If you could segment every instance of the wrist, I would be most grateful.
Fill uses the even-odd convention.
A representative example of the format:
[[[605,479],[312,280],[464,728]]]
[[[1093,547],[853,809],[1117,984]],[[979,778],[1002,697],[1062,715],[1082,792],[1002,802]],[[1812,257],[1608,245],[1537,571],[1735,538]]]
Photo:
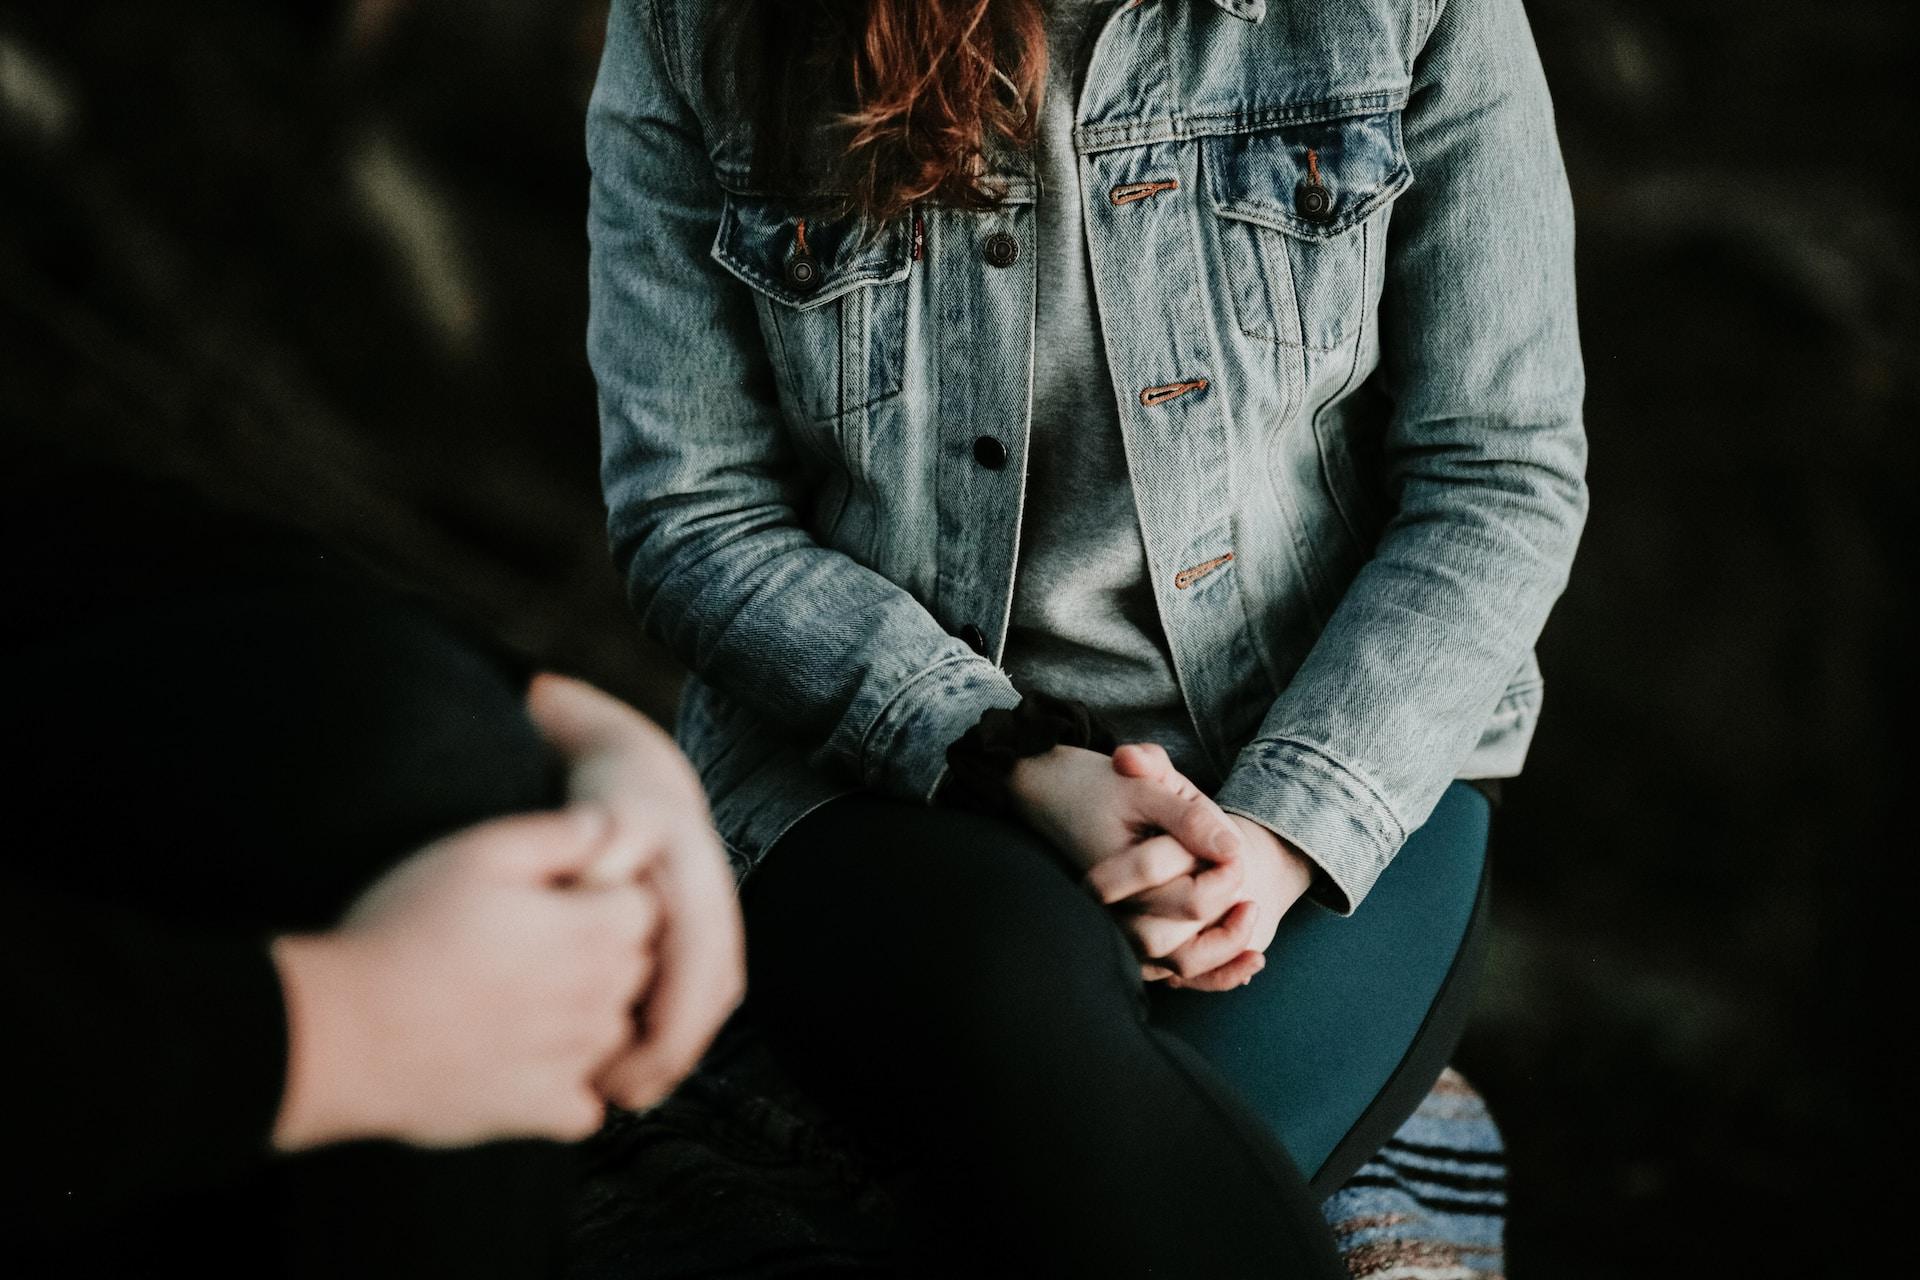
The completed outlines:
[[[1014,813],[1030,823],[1054,789],[1058,767],[1071,753],[1087,749],[1062,744],[1053,746],[1038,754],[1022,757],[1014,761],[1007,777],[1007,787]]]
[[[353,967],[347,946],[334,934],[284,935],[273,940],[269,950],[280,976],[286,1013],[286,1080],[272,1135],[272,1146],[286,1154],[352,1137],[371,1136],[365,1117],[356,1115],[351,1080],[353,1062],[363,1057],[354,1044],[360,1019],[354,1014]]]
[[[1226,815],[1241,833],[1245,848],[1252,853],[1257,863],[1264,867],[1275,892],[1284,902],[1284,908],[1289,907],[1307,892],[1319,872],[1318,866],[1291,842],[1271,829],[1240,814],[1231,812]]]
[[[1024,816],[1031,811],[1034,799],[1048,789],[1047,774],[1070,749],[1109,754],[1117,744],[1111,731],[1085,703],[1029,689],[1015,708],[992,707],[983,712],[978,722],[947,748],[948,774],[935,795],[935,803],[997,815]]]

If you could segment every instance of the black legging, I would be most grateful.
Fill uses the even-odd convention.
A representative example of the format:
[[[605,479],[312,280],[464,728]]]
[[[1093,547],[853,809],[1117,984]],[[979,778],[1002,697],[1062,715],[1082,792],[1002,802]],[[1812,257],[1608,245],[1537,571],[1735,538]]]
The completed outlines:
[[[836,799],[809,814],[780,839],[743,888],[750,957],[748,1012],[801,1085],[879,1140],[911,1153],[927,1181],[906,1242],[919,1272],[1268,1277],[1344,1277],[1320,1204],[1325,1189],[1311,1189],[1266,1118],[1186,1041],[1153,1022],[1135,957],[1120,930],[1044,840],[1017,824],[860,794]],[[1472,981],[1449,959],[1391,1079],[1371,1082],[1368,1105],[1337,1158],[1361,1160],[1408,1115],[1453,1048]],[[1467,923],[1448,924],[1448,955],[1476,953],[1483,915],[1469,884]]]

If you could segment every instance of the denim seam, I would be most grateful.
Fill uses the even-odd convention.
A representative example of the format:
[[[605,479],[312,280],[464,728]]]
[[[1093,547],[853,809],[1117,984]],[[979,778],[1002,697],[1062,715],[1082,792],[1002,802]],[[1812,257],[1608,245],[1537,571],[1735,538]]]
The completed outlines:
[[[1325,748],[1301,739],[1289,737],[1264,737],[1255,741],[1263,758],[1269,754],[1288,752],[1299,753],[1311,767],[1317,768],[1327,780],[1340,787],[1345,797],[1351,800],[1368,802],[1373,808],[1371,827],[1384,845],[1396,847],[1405,839],[1405,825],[1375,785],[1362,774]]]
[[[1189,140],[1220,133],[1247,132],[1280,124],[1317,122],[1365,112],[1403,110],[1409,98],[1409,85],[1392,89],[1364,91],[1339,97],[1248,111],[1221,111],[1082,125],[1074,130],[1075,149],[1083,153],[1146,143]]]
[[[1364,346],[1368,316],[1364,307],[1361,323],[1352,340],[1352,355],[1346,377],[1337,391],[1315,408],[1310,421],[1317,453],[1332,505],[1358,547],[1364,549],[1367,541],[1360,531],[1359,523],[1340,495],[1336,471],[1331,458],[1332,447],[1323,428],[1327,406],[1345,399],[1356,382]],[[1363,289],[1371,268],[1371,239],[1363,230],[1362,251],[1362,271]]]
[[[690,102],[678,64],[678,41],[669,37],[669,32],[678,32],[680,28],[677,16],[662,13],[671,7],[673,0],[653,0],[648,6],[648,14],[670,87],[684,100]]]
[[[729,220],[724,213],[711,252],[713,257],[737,277],[772,300],[797,312],[817,310],[854,289],[867,284],[892,284],[904,280],[911,273],[911,260],[904,245],[897,249],[890,246],[883,251],[884,259],[846,272],[829,280],[824,274],[818,290],[801,303],[793,300],[793,292],[770,274],[759,269],[735,250],[736,237],[745,238],[744,222],[737,214]],[[723,189],[724,200],[731,207],[738,208],[742,199]],[[848,252],[867,253],[871,251],[869,246],[860,246]]]
[[[1521,684],[1509,687],[1496,704],[1494,710],[1495,714],[1514,707],[1531,707],[1538,701],[1537,696],[1545,684],[1544,678],[1529,680]]]
[[[885,726],[897,707],[917,686],[947,667],[983,660],[976,655],[966,654],[943,659],[920,671],[900,686],[878,710],[862,735],[858,751],[861,777],[872,785],[873,780],[885,772],[887,756],[890,752],[893,731]],[[868,758],[871,750],[877,746],[881,748],[879,768],[871,767]],[[876,743],[876,735],[884,740]]]
[[[1394,200],[1412,184],[1413,176],[1401,146],[1396,142],[1394,155],[1395,167],[1387,181],[1337,222],[1321,228],[1303,226],[1303,220],[1284,205],[1260,199],[1220,197],[1213,198],[1214,210],[1220,215],[1272,230],[1316,246],[1336,242],[1357,231],[1371,217]]]

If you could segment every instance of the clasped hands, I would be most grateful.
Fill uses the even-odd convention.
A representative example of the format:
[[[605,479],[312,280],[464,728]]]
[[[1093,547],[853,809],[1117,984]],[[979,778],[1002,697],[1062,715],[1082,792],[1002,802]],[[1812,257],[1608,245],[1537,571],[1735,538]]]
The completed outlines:
[[[424,1146],[453,1146],[506,1137],[584,1138],[600,1126],[608,1102],[638,1109],[658,1101],[690,1071],[745,988],[744,945],[732,879],[694,771],[664,731],[621,702],[583,683],[549,674],[534,680],[527,701],[533,723],[567,765],[567,806],[490,820],[454,833],[416,853],[375,883],[332,929],[272,941],[289,1015],[287,1080],[272,1145],[287,1152],[349,1139],[392,1138]]]
[[[1018,814],[1085,873],[1087,887],[1114,913],[1140,956],[1142,979],[1195,990],[1225,991],[1247,983],[1261,968],[1279,922],[1312,883],[1313,863],[1275,833],[1239,815],[1227,813],[1174,768],[1164,749],[1153,743],[1127,743],[1111,754],[1064,746],[1018,761],[1009,780]]]

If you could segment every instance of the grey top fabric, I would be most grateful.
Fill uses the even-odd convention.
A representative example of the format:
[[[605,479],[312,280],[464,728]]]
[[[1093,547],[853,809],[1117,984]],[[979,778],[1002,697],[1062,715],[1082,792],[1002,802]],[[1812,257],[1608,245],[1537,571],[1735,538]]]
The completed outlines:
[[[1050,69],[1037,142],[1038,302],[1029,469],[1004,666],[1018,689],[1034,688],[1087,703],[1125,740],[1156,740],[1195,783],[1210,791],[1220,782],[1193,730],[1167,646],[1148,571],[1114,391],[1103,348],[1082,221],[1081,192],[1071,135],[1082,76],[1107,0],[1053,0],[1047,5]]]

